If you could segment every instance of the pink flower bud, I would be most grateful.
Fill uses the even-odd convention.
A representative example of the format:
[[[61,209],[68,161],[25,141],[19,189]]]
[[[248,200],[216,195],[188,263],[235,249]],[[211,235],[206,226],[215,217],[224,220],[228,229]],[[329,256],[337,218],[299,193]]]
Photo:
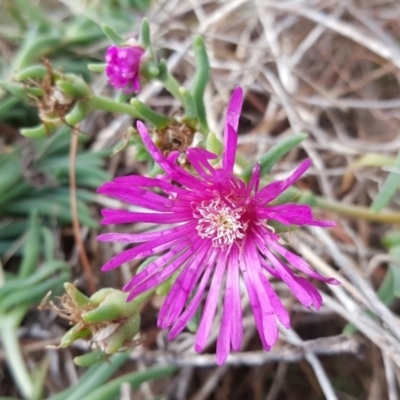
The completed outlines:
[[[136,94],[140,89],[140,82],[139,78],[140,68],[140,63],[145,50],[139,46],[124,46],[120,47],[112,46],[107,49],[105,58],[107,63],[105,71],[108,78],[108,83],[118,89],[123,89],[124,92],[128,94],[135,92]]]

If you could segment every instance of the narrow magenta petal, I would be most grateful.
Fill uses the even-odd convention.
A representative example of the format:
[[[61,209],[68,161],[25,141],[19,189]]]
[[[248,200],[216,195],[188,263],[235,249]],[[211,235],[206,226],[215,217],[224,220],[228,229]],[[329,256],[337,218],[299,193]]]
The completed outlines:
[[[152,140],[145,125],[141,121],[137,121],[137,129],[139,133],[146,148],[154,159],[160,166],[164,171],[168,173],[172,170],[172,166],[170,165],[157,147]]]
[[[119,266],[124,263],[131,261],[137,258],[141,258],[148,257],[154,255],[171,247],[178,243],[188,244],[192,238],[190,236],[185,239],[185,235],[190,232],[193,228],[189,224],[189,227],[183,228],[179,230],[173,234],[169,235],[168,240],[162,237],[139,245],[131,249],[126,250],[118,254],[109,260],[102,268],[102,270],[107,270],[115,268]]]
[[[275,292],[272,286],[268,280],[262,272],[260,272],[259,275],[261,281],[266,291],[272,307],[276,316],[283,326],[290,329],[290,317],[286,309],[283,305],[281,301]]]
[[[278,271],[280,278],[284,281],[291,291],[295,296],[305,307],[309,308],[314,304],[314,299],[312,295],[299,282],[298,279],[290,269],[289,267],[282,262],[271,252],[265,249],[263,251],[268,260],[272,263],[273,267]]]
[[[282,280],[281,276],[277,270],[271,265],[270,261],[265,259],[262,257],[260,257],[260,264],[264,270],[265,270],[272,276],[280,280]]]
[[[158,179],[139,176],[126,176],[122,177],[115,178],[114,182],[125,186],[127,185],[145,187],[149,187],[155,189],[161,189],[166,193],[172,195],[171,201],[174,200],[175,205],[178,201],[187,203],[193,200],[198,199],[198,193],[190,191],[186,189],[182,189],[177,186],[170,183],[165,180]]]
[[[236,246],[231,249],[227,263],[225,295],[223,309],[223,313],[219,335],[217,340],[216,357],[217,364],[220,365],[224,363],[229,354],[231,345],[234,350],[236,351],[240,350],[243,335],[241,303],[239,283],[239,276],[238,253]]]
[[[229,259],[228,260],[227,285],[232,291],[232,299],[231,297],[232,305],[232,315],[231,317],[233,322],[231,325],[231,346],[234,351],[239,351],[241,347],[243,338],[243,333],[242,318],[243,320],[241,301],[240,289],[239,266],[239,251],[237,247],[233,246],[231,250]]]
[[[171,170],[167,173],[168,178],[181,184],[185,186],[186,190],[189,189],[193,190],[198,191],[205,187],[204,182],[196,176],[191,174],[177,164],[176,160],[179,155],[179,152],[174,152],[169,155],[168,160],[172,166]]]
[[[225,136],[228,142],[225,146],[223,156],[223,166],[224,170],[229,171],[233,171],[236,156],[237,140],[237,133],[233,127],[229,123],[226,126],[226,132]]]
[[[175,238],[174,240],[170,240],[163,244],[155,245],[153,244],[159,240],[150,241],[152,242],[143,243],[135,247],[121,252],[113,257],[107,262],[102,266],[102,271],[107,271],[115,268],[125,263],[138,259],[152,256],[173,246],[174,246],[183,240]],[[184,241],[183,244],[184,246],[189,244],[189,241]]]
[[[215,261],[220,252],[216,251],[213,251],[205,267],[204,273],[197,288],[196,292],[187,308],[185,310],[175,322],[169,333],[169,339],[172,340],[184,329],[189,321],[194,315],[199,306],[208,283],[211,275],[214,270],[215,265]]]
[[[204,168],[199,161],[195,155],[188,150],[187,152],[187,156],[188,160],[192,166],[201,177],[207,180],[208,179],[210,178],[210,175],[206,172]]]
[[[226,114],[224,134],[224,152],[222,157],[223,163],[223,167],[225,170],[232,171],[235,161],[236,150],[237,144],[237,135],[239,120],[243,102],[243,90],[239,87],[233,91],[228,107]]]
[[[285,224],[302,225],[309,224],[313,222],[313,218],[311,209],[308,205],[286,204],[282,204],[284,205],[260,207],[257,209],[257,213],[260,218],[271,219]]]
[[[188,247],[175,259],[171,262],[164,265],[162,269],[157,273],[154,274],[143,280],[139,283],[134,280],[136,277],[138,282],[141,274],[139,274],[130,282],[133,287],[130,291],[128,297],[128,301],[132,300],[139,295],[149,290],[150,289],[155,288],[170,277],[193,255],[193,248]]]
[[[216,346],[216,361],[218,365],[222,365],[228,357],[230,351],[231,343],[232,328],[235,324],[239,323],[241,326],[242,322],[235,319],[235,313],[234,306],[235,308],[234,289],[235,289],[232,284],[232,265],[229,265],[229,261],[228,259],[227,274],[226,272],[227,277],[225,287],[225,294],[224,298],[222,319]],[[237,274],[237,271],[233,272]]]
[[[327,220],[314,220],[308,225],[312,226],[323,227],[334,227],[337,225],[336,222]]]
[[[204,240],[202,244],[200,243],[197,251],[193,253],[193,257],[187,264],[174,283],[159,312],[158,321],[158,326],[164,329],[170,327],[179,317],[186,303],[189,296],[204,270],[206,263],[202,262],[210,251],[211,243]]]
[[[137,93],[140,91],[140,83],[139,76],[135,76],[134,78],[133,76],[132,83],[132,87],[134,92]]]
[[[255,198],[261,201],[265,204],[273,200],[287,189],[301,177],[308,169],[311,165],[311,160],[307,159],[302,162],[298,168],[285,180],[281,181],[275,181],[271,183],[266,186],[255,195]]]
[[[104,225],[109,224],[121,224],[138,222],[149,223],[176,223],[189,221],[192,217],[191,212],[177,213],[150,213],[132,212],[124,210],[106,209],[102,209],[103,220],[100,222]]]
[[[153,276],[160,273],[160,271],[172,262],[176,261],[182,254],[186,253],[189,248],[189,243],[185,242],[183,243],[177,243],[169,249],[166,253],[160,256],[153,261],[148,264],[129,281],[123,288],[123,292],[130,292],[147,280]]]
[[[269,350],[270,348],[265,340],[265,336],[263,332],[263,328],[262,315],[260,303],[253,284],[247,271],[247,266],[246,268],[241,261],[240,265],[244,281],[248,295],[251,308],[252,309],[255,322],[264,350]]]
[[[247,189],[247,192],[250,196],[250,194],[254,189],[254,193],[257,193],[258,191],[260,180],[260,163],[257,162],[254,166],[253,169],[252,174],[250,178]]]
[[[228,253],[222,252],[219,259],[217,262],[216,267],[210,286],[205,305],[203,311],[200,324],[196,335],[195,344],[194,348],[196,352],[201,352],[204,348],[206,346],[207,340],[211,330],[212,324],[216,309],[218,300],[220,293],[220,289],[224,273],[226,268],[226,264]]]
[[[254,240],[250,235],[246,241],[244,247],[243,259],[246,264],[246,272],[243,272],[246,276],[248,280],[248,284],[252,286],[256,296],[258,297],[259,305],[261,309],[261,316],[262,330],[259,332],[260,336],[264,335],[264,339],[269,349],[274,345],[278,337],[278,330],[276,322],[275,314],[266,291],[265,287],[263,287],[260,277],[262,270],[260,260],[260,256],[255,246]]]
[[[231,327],[234,321],[232,321],[229,308],[231,306],[224,301],[224,309],[219,332],[217,340],[216,351],[216,361],[217,365],[222,365],[226,360],[228,356],[230,351],[231,333]],[[228,292],[229,288],[226,288],[225,297],[229,296]]]
[[[187,190],[182,189],[177,186],[172,184],[165,180],[140,176],[128,175],[130,176],[116,177],[113,181],[118,184],[135,186],[146,187],[157,189],[157,188],[161,189],[167,193],[176,193],[183,194],[187,193]]]
[[[307,205],[289,204],[285,204],[281,205],[273,206],[257,207],[257,214],[259,218],[271,219],[282,223],[288,225],[304,225],[315,226],[329,227],[337,225],[332,221],[318,221],[314,220],[312,213],[311,207]]]
[[[173,204],[172,200],[154,193],[146,189],[138,187],[134,187],[131,185],[124,185],[114,182],[110,182],[105,184],[98,189],[98,192],[113,197],[131,204],[155,210],[164,211],[169,209]]]
[[[215,174],[215,170],[208,161],[210,159],[216,159],[218,156],[206,150],[198,148],[189,148],[187,151],[187,157],[192,166],[194,167],[197,173],[205,179],[210,179]]]
[[[202,180],[201,180],[197,177],[191,175],[181,168],[176,166],[175,167],[169,174],[168,172],[168,178],[181,184],[182,185],[186,186],[188,189],[192,190],[196,190],[198,191],[206,188],[207,187]]]
[[[318,291],[309,281],[302,277],[296,277],[296,279],[297,283],[301,286],[303,290],[307,291],[312,300],[312,304],[316,310],[319,310],[322,303],[322,297],[320,293]]]
[[[183,225],[182,225],[169,229],[140,234],[109,233],[103,234],[98,236],[96,240],[103,241],[112,241],[128,243],[139,243],[147,241],[156,239],[161,237],[168,238],[169,235],[180,231],[184,228],[194,227],[193,221]]]
[[[267,239],[266,241],[269,246],[274,249],[287,260],[296,268],[313,278],[317,279],[326,283],[332,284],[336,285],[341,283],[333,278],[327,278],[319,274],[311,268],[311,266],[300,257],[290,251],[282,246],[278,243],[274,241]]]
[[[98,241],[106,242],[110,242],[133,243],[141,243],[148,240],[155,239],[162,236],[163,235],[155,235],[147,236],[150,234],[127,234],[121,233],[114,232],[110,233],[102,234],[96,237]]]
[[[243,90],[240,86],[234,89],[234,90],[231,96],[227,109],[225,122],[231,125],[233,129],[237,131],[243,102]],[[224,144],[226,148],[226,143],[224,143]]]

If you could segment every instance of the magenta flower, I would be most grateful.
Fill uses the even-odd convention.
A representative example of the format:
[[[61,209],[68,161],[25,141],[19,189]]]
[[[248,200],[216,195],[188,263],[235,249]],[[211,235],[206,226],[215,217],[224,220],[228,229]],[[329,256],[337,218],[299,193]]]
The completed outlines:
[[[268,351],[278,339],[277,319],[287,328],[291,325],[289,316],[269,281],[269,276],[284,281],[303,306],[319,308],[323,299],[317,290],[302,276],[295,274],[294,269],[307,276],[330,284],[339,284],[336,280],[323,277],[316,272],[302,259],[282,246],[280,238],[268,224],[271,220],[287,225],[312,225],[326,227],[335,225],[330,221],[315,221],[309,206],[293,204],[273,205],[269,204],[301,177],[312,163],[306,159],[286,180],[272,182],[260,190],[260,166],[256,165],[249,183],[245,183],[233,174],[237,141],[237,129],[243,98],[242,90],[237,87],[232,96],[227,111],[224,138],[224,150],[221,167],[215,167],[209,163],[218,156],[200,148],[187,149],[187,157],[196,173],[191,174],[175,163],[178,153],[164,157],[152,141],[144,125],[138,121],[137,128],[148,151],[165,171],[165,176],[154,178],[135,176],[119,177],[99,188],[99,192],[116,198],[138,207],[141,211],[103,209],[103,224],[116,224],[142,222],[168,226],[155,232],[139,234],[107,233],[100,236],[99,240],[138,244],[115,256],[102,267],[104,272],[130,261],[157,255],[156,259],[149,264],[124,286],[124,291],[129,292],[129,300],[159,285],[177,272],[176,279],[159,312],[158,324],[161,329],[170,328],[169,339],[174,339],[185,327],[204,301],[201,319],[195,339],[195,351],[200,352],[205,348],[220,298],[223,296],[222,320],[217,341],[217,364],[223,364],[231,349],[238,351],[241,346],[243,334],[242,322],[241,291],[246,288],[259,334],[264,348]]]
[[[109,84],[116,88],[121,89],[128,94],[135,92],[136,94],[140,89],[139,73],[140,71],[140,62],[145,50],[139,46],[126,46],[120,47],[114,46],[110,46],[107,50],[105,58],[107,63],[105,71],[108,78]]]

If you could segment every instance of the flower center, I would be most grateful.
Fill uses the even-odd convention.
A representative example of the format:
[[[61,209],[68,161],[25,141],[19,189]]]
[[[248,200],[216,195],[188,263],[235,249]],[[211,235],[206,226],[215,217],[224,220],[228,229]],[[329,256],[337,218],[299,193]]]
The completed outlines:
[[[249,223],[241,221],[244,210],[242,207],[232,208],[219,198],[208,202],[203,201],[196,209],[193,216],[198,219],[198,224],[196,228],[201,238],[211,238],[214,247],[222,247],[229,246],[237,240],[243,238]]]

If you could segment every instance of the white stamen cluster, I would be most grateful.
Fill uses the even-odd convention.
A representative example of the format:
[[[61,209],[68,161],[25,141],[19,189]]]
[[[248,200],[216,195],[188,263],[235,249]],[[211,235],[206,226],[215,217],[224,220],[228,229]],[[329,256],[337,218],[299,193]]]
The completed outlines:
[[[241,239],[244,237],[248,224],[241,221],[241,217],[244,211],[242,207],[232,208],[219,198],[218,198],[210,202],[203,201],[196,209],[194,215],[198,220],[198,224],[196,228],[201,238],[211,238],[214,247],[223,247],[228,246],[235,242],[237,239]]]

